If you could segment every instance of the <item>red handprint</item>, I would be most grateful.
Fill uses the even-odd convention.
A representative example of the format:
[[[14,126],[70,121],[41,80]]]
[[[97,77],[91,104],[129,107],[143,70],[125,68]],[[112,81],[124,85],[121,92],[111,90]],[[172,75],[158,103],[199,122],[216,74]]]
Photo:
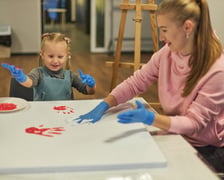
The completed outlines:
[[[50,137],[53,137],[53,134],[58,135],[62,134],[61,132],[66,130],[62,127],[48,128],[43,128],[43,125],[40,125],[39,128],[35,127],[30,127],[25,129],[26,134],[27,133],[39,135]]]
[[[69,114],[74,113],[73,108],[66,106],[54,106],[54,108],[52,108],[58,112],[58,113]]]

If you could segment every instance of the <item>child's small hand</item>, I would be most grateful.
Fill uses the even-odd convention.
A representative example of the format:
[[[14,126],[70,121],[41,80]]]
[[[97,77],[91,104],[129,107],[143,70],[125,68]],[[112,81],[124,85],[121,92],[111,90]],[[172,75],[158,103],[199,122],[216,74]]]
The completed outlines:
[[[11,75],[20,83],[25,82],[27,80],[27,76],[24,74],[22,69],[18,68],[13,65],[10,65],[6,63],[3,63],[1,64],[2,66],[3,67],[10,71]]]
[[[78,70],[81,80],[82,78],[82,83],[86,83],[89,87],[94,87],[96,83],[93,77],[87,74],[84,74],[80,69]]]

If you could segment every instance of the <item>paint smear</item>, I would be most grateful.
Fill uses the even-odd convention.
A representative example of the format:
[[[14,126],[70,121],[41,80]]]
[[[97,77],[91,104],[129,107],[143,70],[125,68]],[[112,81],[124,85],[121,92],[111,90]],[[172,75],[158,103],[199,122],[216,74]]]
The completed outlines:
[[[4,110],[5,111],[9,110],[13,110],[17,108],[17,105],[12,103],[0,103],[0,110],[3,111]]]
[[[70,107],[66,106],[55,106],[52,108],[58,112],[56,113],[69,114],[74,113],[74,109]]]

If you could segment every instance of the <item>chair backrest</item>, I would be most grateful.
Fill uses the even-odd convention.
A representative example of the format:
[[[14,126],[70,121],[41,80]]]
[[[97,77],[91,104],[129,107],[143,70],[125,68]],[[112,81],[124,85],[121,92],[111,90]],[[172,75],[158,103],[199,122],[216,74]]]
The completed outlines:
[[[11,97],[15,97],[22,98],[28,101],[33,101],[33,89],[31,88],[27,88],[23,86],[19,83],[13,78],[11,78],[10,85],[10,89],[9,96]]]
[[[55,9],[59,8],[58,5],[59,1],[58,3],[58,0],[45,0],[44,3],[44,9],[46,10],[51,9]],[[58,18],[58,14],[55,12],[48,12],[48,14],[51,20],[57,20]]]

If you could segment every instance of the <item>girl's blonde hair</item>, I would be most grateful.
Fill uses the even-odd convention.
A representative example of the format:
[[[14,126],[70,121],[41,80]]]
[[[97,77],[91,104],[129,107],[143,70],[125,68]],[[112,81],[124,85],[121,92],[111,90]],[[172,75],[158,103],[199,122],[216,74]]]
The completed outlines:
[[[188,76],[182,95],[184,97],[188,96],[196,85],[199,79],[203,77],[208,71],[216,60],[220,57],[223,51],[221,43],[215,34],[212,28],[211,23],[209,12],[208,4],[207,4],[206,0],[163,0],[161,4],[159,5],[158,9],[157,14],[165,14],[170,13],[174,21],[181,25],[183,25],[186,20],[190,20],[194,21],[197,25],[195,36],[194,40],[195,48],[193,48],[192,56],[189,62],[189,66],[192,68]]]
[[[65,67],[65,69],[69,70],[71,66],[70,59],[71,61],[71,53],[70,51],[71,47],[71,43],[70,39],[63,34],[59,33],[55,33],[57,32],[53,33],[46,33],[42,35],[41,48],[41,50],[43,50],[45,46],[46,42],[46,41],[57,42],[55,43],[59,42],[63,42],[62,41],[66,42],[67,46],[67,59]],[[41,58],[41,55],[39,58],[39,65],[42,66],[43,66],[43,62]]]

